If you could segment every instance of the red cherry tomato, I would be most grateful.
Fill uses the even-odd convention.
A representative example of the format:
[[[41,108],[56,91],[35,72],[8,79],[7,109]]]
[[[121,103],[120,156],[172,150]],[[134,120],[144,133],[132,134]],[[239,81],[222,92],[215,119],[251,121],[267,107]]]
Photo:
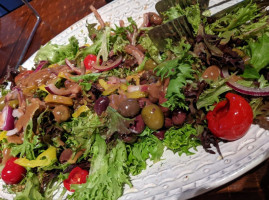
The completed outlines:
[[[72,189],[72,191],[70,188],[71,184],[79,184],[86,183],[86,179],[89,173],[87,170],[84,170],[79,167],[77,167],[73,169],[70,173],[68,177],[68,178],[63,181],[64,187],[68,190],[72,192],[76,191]]]
[[[27,76],[32,73],[33,73],[33,70],[26,70],[28,71],[24,71],[20,73],[16,76],[14,81],[15,81],[16,84],[23,78]]]
[[[222,101],[217,104],[213,111],[209,111],[206,117],[208,121],[208,127],[211,132],[216,136],[222,139],[231,141],[236,140],[244,136],[251,125],[253,120],[253,112],[251,107],[247,101],[242,97],[238,95],[231,93],[227,93],[225,97],[227,100]]]
[[[3,180],[6,184],[17,184],[25,177],[26,173],[27,172],[25,168],[13,162],[19,158],[12,157],[6,162],[5,166],[2,171],[1,176]]]
[[[89,55],[85,57],[84,62],[83,60],[85,68],[89,70],[92,68],[92,64],[95,63],[96,63],[97,59],[97,56],[93,54],[89,54]],[[99,64],[103,63],[102,62],[101,58],[100,60],[99,58]]]

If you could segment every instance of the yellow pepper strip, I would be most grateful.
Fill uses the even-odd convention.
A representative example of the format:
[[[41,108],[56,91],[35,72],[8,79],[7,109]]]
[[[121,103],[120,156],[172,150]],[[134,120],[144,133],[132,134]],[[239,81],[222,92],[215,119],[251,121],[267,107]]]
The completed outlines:
[[[40,87],[39,85],[39,89],[48,93],[50,93],[44,88],[46,87],[43,83]]]
[[[63,104],[68,106],[72,106],[73,104],[73,100],[71,98],[63,96],[57,95],[48,94],[45,98],[44,101],[48,103],[56,103]]]
[[[89,108],[85,105],[83,105],[79,107],[72,115],[73,118],[76,118],[80,116],[80,114],[84,112],[89,110]]]
[[[69,77],[75,76],[67,72],[60,72],[58,75],[59,78],[63,78],[73,82],[75,81]]]
[[[23,89],[23,94],[27,94],[25,95],[30,94],[31,94],[35,92],[37,88],[37,86],[33,85],[34,86],[30,86],[28,87]]]
[[[99,79],[99,81],[98,81],[102,88],[103,87],[106,91],[109,87],[109,86],[106,81],[102,80],[104,79]]]
[[[24,157],[25,158],[20,158],[14,161],[17,164],[24,167],[28,167],[32,168],[37,167],[45,167],[50,165],[56,161],[57,161],[56,152],[56,148],[52,146],[50,146],[47,150],[42,153],[34,160],[28,160],[28,159]]]
[[[130,75],[132,76],[128,76],[127,75],[126,80],[129,82],[133,80],[135,81],[136,85],[140,85],[140,77],[137,75]]]
[[[83,46],[90,47],[90,44],[86,44]]]
[[[58,64],[52,64],[47,67],[49,68],[58,67],[60,65]]]
[[[6,133],[7,135],[7,131],[3,131],[1,132],[0,133],[0,141],[1,141],[6,138],[7,138]]]
[[[18,107],[19,103],[20,102],[16,99],[14,100],[12,100],[8,101],[8,105],[14,109],[17,107]]]
[[[102,95],[106,95],[105,96],[109,95],[118,89],[120,86],[119,84],[113,84],[115,85],[110,85],[108,89],[103,92]]]
[[[128,87],[126,84],[121,84],[120,87],[121,90],[126,91],[127,91]]]
[[[145,97],[147,96],[147,93],[139,91],[136,91],[132,92],[126,93],[127,98],[135,98],[133,99]]]

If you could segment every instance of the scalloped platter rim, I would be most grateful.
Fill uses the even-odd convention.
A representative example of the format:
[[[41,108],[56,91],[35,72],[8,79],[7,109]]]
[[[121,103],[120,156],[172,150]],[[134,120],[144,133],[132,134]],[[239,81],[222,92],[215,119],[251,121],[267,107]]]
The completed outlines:
[[[228,143],[221,143],[220,147],[224,158],[222,159],[216,154],[207,154],[200,145],[197,149],[199,150],[193,155],[189,156],[184,155],[180,157],[166,149],[161,161],[157,163],[152,163],[148,162],[148,167],[140,175],[131,177],[133,185],[133,188],[125,187],[123,196],[118,199],[123,200],[130,200],[134,199],[139,200],[160,200],[164,199],[171,200],[175,200],[188,199],[206,192],[229,182],[245,173],[253,168],[269,157],[269,132],[256,125],[252,125],[247,134],[242,138],[236,141]],[[143,13],[151,11],[155,11],[155,5],[158,0],[116,0],[106,5],[98,10],[104,20],[113,24],[117,24],[121,18],[127,23],[127,17],[132,16],[138,24],[142,22]],[[81,45],[91,42],[87,35],[87,30],[85,26],[87,22],[97,22],[92,13],[77,22],[55,37],[50,42],[60,44],[66,43],[71,36],[75,35],[78,39]],[[8,194],[3,187],[4,183],[0,179],[0,197],[6,199],[13,199],[14,195]],[[232,4],[239,2],[241,0],[235,0],[215,8],[211,9],[211,14],[219,11]],[[30,70],[34,65],[34,61],[35,53],[22,65]],[[210,0],[210,6],[220,2],[219,0]]]

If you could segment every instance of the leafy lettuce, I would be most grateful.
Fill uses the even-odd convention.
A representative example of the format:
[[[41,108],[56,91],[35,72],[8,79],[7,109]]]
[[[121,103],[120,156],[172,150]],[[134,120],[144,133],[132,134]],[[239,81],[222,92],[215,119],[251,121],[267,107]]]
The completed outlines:
[[[94,138],[95,133],[99,133],[99,129],[102,125],[102,123],[97,115],[98,114],[93,114],[93,113],[89,111],[82,114],[78,117],[76,118],[72,118],[72,121],[62,123],[61,125],[67,132],[66,136],[67,140],[65,143],[71,148],[75,151],[79,149],[86,149],[83,155],[85,157],[89,154]]]
[[[183,128],[177,129],[173,127],[166,131],[164,140],[163,141],[165,146],[166,146],[170,149],[175,152],[179,152],[178,153],[180,157],[184,152],[187,155],[191,155],[195,153],[188,151],[192,148],[197,151],[196,147],[200,145],[200,143],[198,139],[194,136],[197,136],[197,132],[195,128],[193,128],[190,124],[186,124],[182,127]]]
[[[58,63],[59,64],[63,64],[66,58],[69,60],[73,60],[74,59],[79,48],[78,40],[77,40],[74,36],[69,39],[69,44],[63,45],[52,44],[50,41],[47,45],[46,45],[40,48],[40,49],[34,59],[35,63],[38,63],[43,60],[46,60],[50,62],[50,64]]]
[[[168,99],[164,104],[163,102],[162,106],[170,108],[170,110],[173,110],[178,107],[182,108],[187,110],[188,108],[185,101],[185,97],[182,91],[182,89],[187,83],[193,79],[193,75],[194,71],[191,64],[193,63],[192,58],[192,56],[188,54],[189,48],[190,50],[190,45],[183,42],[181,42],[175,47],[171,48],[171,49],[178,57],[174,59],[166,61],[160,64],[154,69],[156,73],[156,75],[161,77],[162,79],[170,77],[170,81],[167,90],[166,96],[164,96]],[[173,45],[170,43],[168,39],[168,47]]]
[[[256,71],[258,72],[269,65],[269,43],[269,36],[268,34],[264,34],[260,37],[259,37],[257,41],[250,41],[249,44],[251,56],[251,58],[250,62]]]
[[[123,191],[123,187],[126,183],[131,186],[131,183],[129,179],[128,170],[126,162],[127,162],[127,153],[126,148],[124,143],[120,141],[117,141],[117,145],[111,150],[107,153],[107,146],[105,140],[101,136],[97,134],[96,139],[92,147],[91,169],[90,170],[89,175],[85,184],[81,184],[70,186],[76,190],[68,199],[89,199],[104,200],[102,199],[111,200],[116,200],[122,195]]]
[[[197,4],[188,6],[184,9],[178,4],[175,6],[170,8],[170,9],[163,13],[165,18],[165,22],[175,19],[184,15],[186,16],[188,21],[191,25],[195,32],[196,33],[197,33],[200,22],[201,24],[200,10],[198,2]]]
[[[162,155],[164,150],[164,146],[160,140],[156,137],[150,133],[150,135],[148,135],[139,139],[139,141],[131,145],[127,145],[128,157],[127,164],[131,174],[136,175],[140,174],[142,170],[146,169],[147,163],[146,165],[146,160],[150,158],[153,162],[158,162],[160,159]],[[145,129],[146,132],[149,129]]]
[[[25,189],[21,192],[18,192],[15,197],[14,200],[45,200],[45,199],[40,192],[40,184],[38,178],[34,173],[30,172],[28,172],[26,179],[27,183],[26,181]]]
[[[222,80],[215,81],[210,84],[210,88],[206,90],[203,91],[199,97],[199,98],[196,105],[198,110],[199,109],[205,107],[207,111],[210,110],[210,105],[211,107],[214,103],[218,103],[219,101],[219,96],[224,93],[233,89],[226,85],[226,79],[220,79]]]

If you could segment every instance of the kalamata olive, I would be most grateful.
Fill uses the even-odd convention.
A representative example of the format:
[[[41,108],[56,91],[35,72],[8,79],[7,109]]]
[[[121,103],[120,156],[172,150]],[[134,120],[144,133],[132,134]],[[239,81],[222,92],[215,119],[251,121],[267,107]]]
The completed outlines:
[[[157,103],[159,99],[154,97],[150,95],[149,95],[148,99],[153,103]]]
[[[59,159],[60,163],[63,163],[67,161],[71,158],[72,158],[73,151],[72,150],[68,148],[69,149],[65,149],[61,154]]]
[[[148,98],[139,98],[138,101],[141,109],[142,108],[143,108],[148,105],[152,104]]]
[[[163,127],[164,121],[164,116],[162,110],[157,105],[153,104],[145,106],[142,110],[142,116],[143,120],[148,127],[154,130],[157,130]]]
[[[94,110],[97,114],[99,116],[106,110],[108,106],[110,101],[108,97],[106,96],[102,96],[98,98],[95,102],[94,106]]]
[[[182,125],[185,121],[186,117],[186,113],[183,112],[179,110],[175,110],[174,112],[173,110],[172,117],[173,124],[177,126]]]
[[[211,80],[216,81],[220,75],[220,71],[219,67],[215,66],[217,65],[213,65],[209,67],[203,72],[202,77],[202,78]]]
[[[149,19],[150,24],[157,25],[163,24],[162,23],[163,21],[161,17],[157,14],[152,12],[150,12]]]
[[[166,130],[160,130],[153,133],[153,135],[155,135],[159,140],[163,140],[165,135]]]
[[[148,70],[146,71],[150,70],[153,70],[157,65],[152,59],[148,59],[145,64],[144,66],[144,70]]]
[[[133,143],[137,140],[137,136],[132,134],[128,134],[130,135],[124,135],[122,136],[122,140],[126,143]]]
[[[133,117],[137,115],[140,111],[140,107],[138,101],[135,99],[125,99],[127,100],[123,100],[120,104],[118,108],[118,111],[122,116],[127,117]]]
[[[70,111],[68,107],[63,105],[57,105],[53,110],[53,114],[56,121],[59,123],[66,121],[70,118],[71,114],[70,115]]]
[[[130,128],[133,133],[138,134],[142,133],[145,128],[145,124],[143,120],[141,115],[137,115],[139,116],[136,116],[134,126],[133,124]]]
[[[165,128],[169,128],[173,126],[173,124],[172,119],[168,118],[165,118],[165,126],[164,124]]]

